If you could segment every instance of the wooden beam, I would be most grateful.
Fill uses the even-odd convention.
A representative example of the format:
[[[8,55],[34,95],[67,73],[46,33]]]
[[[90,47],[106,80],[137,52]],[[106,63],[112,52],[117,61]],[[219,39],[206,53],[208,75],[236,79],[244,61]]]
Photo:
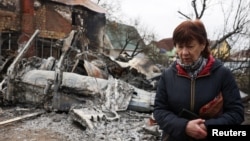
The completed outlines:
[[[15,118],[0,122],[0,127],[7,124],[22,120],[28,118],[40,115],[44,113],[46,111],[40,111],[42,112],[38,112],[25,115],[17,117],[15,117]]]

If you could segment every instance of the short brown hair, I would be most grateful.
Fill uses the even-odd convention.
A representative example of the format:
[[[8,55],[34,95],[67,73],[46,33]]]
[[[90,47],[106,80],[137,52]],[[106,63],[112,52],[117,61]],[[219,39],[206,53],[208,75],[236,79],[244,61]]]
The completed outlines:
[[[201,55],[206,58],[210,55],[209,42],[207,38],[207,33],[204,25],[200,20],[196,19],[197,20],[188,20],[183,22],[176,27],[173,33],[173,42],[175,47],[177,43],[180,44],[187,44],[191,42],[193,40],[197,40],[199,43],[204,44],[205,44],[205,48],[202,52]]]

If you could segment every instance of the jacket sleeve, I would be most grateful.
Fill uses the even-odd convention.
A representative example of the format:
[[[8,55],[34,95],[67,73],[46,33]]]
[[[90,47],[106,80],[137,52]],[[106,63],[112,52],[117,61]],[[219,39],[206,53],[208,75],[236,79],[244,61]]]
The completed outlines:
[[[230,70],[224,67],[222,67],[222,82],[221,89],[223,96],[223,113],[217,118],[210,119],[205,121],[206,126],[211,125],[232,125],[241,124],[244,120],[244,106],[242,102],[239,89],[233,75]]]
[[[168,102],[168,98],[166,88],[166,79],[167,81],[166,76],[167,71],[165,71],[160,78],[157,89],[156,94],[154,106],[154,112],[153,110],[154,117],[160,128],[161,129],[166,133],[169,134],[171,134],[172,137],[177,137],[175,138],[186,136],[185,131],[186,125],[188,121],[187,119],[181,118],[180,118],[175,114],[169,110]]]

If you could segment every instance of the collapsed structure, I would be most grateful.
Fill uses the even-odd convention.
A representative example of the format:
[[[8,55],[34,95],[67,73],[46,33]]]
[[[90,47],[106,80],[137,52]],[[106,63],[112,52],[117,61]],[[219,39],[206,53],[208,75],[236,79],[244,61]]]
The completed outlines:
[[[103,51],[103,43],[105,20],[105,11],[90,1],[73,0],[69,2],[65,0],[35,1],[30,0],[20,1],[16,0],[8,1],[3,0],[1,3],[0,16],[1,22],[0,26],[1,36],[0,41],[1,59],[1,66],[0,70],[1,76],[0,91],[1,105],[20,104],[42,108],[48,111],[59,111],[70,112],[74,119],[90,129],[95,128],[91,121],[100,120],[104,118],[110,121],[119,119],[119,114],[116,112],[130,110],[140,112],[151,113],[153,108],[154,94],[154,84],[149,78],[161,72],[159,68],[153,64],[146,61],[142,66],[135,66],[137,61],[131,60],[132,63],[128,62],[120,62],[115,60]],[[3,8],[11,7],[12,12]],[[21,9],[14,9],[19,5],[21,5]]]

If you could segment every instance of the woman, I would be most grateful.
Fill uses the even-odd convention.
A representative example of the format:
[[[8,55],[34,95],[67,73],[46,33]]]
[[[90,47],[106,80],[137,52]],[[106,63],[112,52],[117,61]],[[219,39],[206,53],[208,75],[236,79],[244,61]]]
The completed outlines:
[[[244,107],[241,101],[239,90],[234,78],[229,69],[223,66],[221,62],[213,57],[210,53],[206,30],[203,24],[200,20],[195,20],[193,21],[189,20],[183,22],[177,26],[173,33],[173,41],[176,48],[177,59],[172,65],[163,72],[159,81],[155,99],[154,118],[163,131],[163,140],[167,139],[169,141],[185,141],[206,139],[207,133],[207,125],[218,125],[241,124],[244,120]]]

